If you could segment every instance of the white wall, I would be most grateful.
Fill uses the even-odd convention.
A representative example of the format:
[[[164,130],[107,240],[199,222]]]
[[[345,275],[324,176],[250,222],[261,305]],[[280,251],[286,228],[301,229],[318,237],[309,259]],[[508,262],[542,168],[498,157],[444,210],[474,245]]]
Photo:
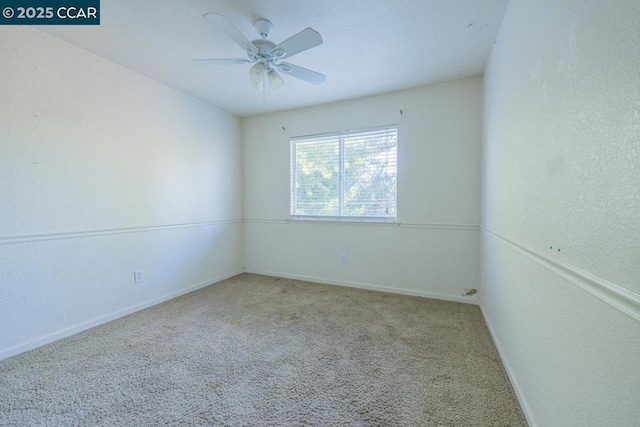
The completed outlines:
[[[464,289],[476,287],[479,265],[480,167],[482,83],[480,77],[344,102],[242,119],[243,159],[244,163],[245,269],[252,272],[298,278],[327,283],[335,283],[458,300],[471,301],[461,296]],[[289,222],[289,137],[387,125],[398,123],[398,219],[402,225]],[[339,254],[347,254],[347,264],[339,264]]]
[[[640,2],[633,0],[609,2],[543,0],[539,1],[511,0],[485,74],[483,225],[483,273],[486,277],[486,288],[481,288],[481,305],[531,424],[543,426],[637,426],[640,414],[640,184]]]
[[[240,122],[238,118],[29,27],[6,27],[0,30],[0,253],[0,359],[1,359],[242,271],[242,226]],[[133,270],[143,270],[144,282],[133,285]]]

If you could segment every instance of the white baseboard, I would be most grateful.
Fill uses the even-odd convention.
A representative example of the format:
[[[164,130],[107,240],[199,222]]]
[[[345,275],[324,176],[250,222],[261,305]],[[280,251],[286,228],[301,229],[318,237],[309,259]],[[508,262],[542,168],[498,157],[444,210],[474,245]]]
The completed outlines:
[[[240,270],[203,282],[188,287],[153,299],[142,303],[131,306],[113,313],[107,314],[83,323],[67,328],[55,332],[25,343],[4,350],[0,350],[0,361],[13,356],[42,346],[78,333],[94,327],[147,308],[167,301],[199,289],[222,281],[242,273],[244,271]]]
[[[249,273],[275,277],[287,278],[292,279],[323,284],[371,290],[383,292],[422,297],[457,302],[478,305],[478,299],[475,297],[468,297],[435,293],[415,290],[391,287],[369,284],[358,282],[345,281],[301,275],[250,269],[245,268],[245,272]]]
[[[490,333],[501,360],[521,407],[526,420],[530,427],[536,427],[537,424],[534,420],[533,415],[522,390],[509,363],[492,326],[481,303],[479,304],[482,315]]]

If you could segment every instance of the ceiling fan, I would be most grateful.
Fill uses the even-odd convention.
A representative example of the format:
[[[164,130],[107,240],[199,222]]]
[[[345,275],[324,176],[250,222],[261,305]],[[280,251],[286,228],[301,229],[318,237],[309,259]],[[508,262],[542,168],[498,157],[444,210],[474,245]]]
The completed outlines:
[[[276,89],[283,85],[284,81],[277,71],[313,84],[322,84],[325,80],[326,76],[320,73],[282,61],[302,52],[317,46],[323,43],[321,35],[311,28],[307,28],[277,45],[268,39],[273,27],[272,23],[265,19],[259,19],[253,23],[261,38],[252,41],[248,39],[222,15],[214,13],[207,13],[202,17],[224,33],[245,51],[247,58],[193,59],[194,64],[203,65],[246,64],[253,63],[249,73],[252,84],[258,90],[263,90],[267,88]]]

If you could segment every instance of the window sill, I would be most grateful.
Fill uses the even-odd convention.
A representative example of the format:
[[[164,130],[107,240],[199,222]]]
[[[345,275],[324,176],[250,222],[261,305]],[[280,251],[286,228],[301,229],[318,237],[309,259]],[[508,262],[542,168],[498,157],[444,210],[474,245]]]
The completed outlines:
[[[378,225],[393,225],[398,226],[399,224],[397,218],[387,218],[365,217],[338,217],[302,216],[292,215],[289,220],[293,222],[320,223],[330,223],[353,224]]]

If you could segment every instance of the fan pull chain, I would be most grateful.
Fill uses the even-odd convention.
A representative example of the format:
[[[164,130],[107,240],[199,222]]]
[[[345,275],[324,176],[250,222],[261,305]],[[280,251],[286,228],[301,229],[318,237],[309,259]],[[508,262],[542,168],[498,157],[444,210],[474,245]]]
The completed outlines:
[[[266,71],[264,75],[263,76],[262,95],[262,107],[263,111],[265,110],[266,106],[266,85],[268,81],[267,80],[267,76]]]

